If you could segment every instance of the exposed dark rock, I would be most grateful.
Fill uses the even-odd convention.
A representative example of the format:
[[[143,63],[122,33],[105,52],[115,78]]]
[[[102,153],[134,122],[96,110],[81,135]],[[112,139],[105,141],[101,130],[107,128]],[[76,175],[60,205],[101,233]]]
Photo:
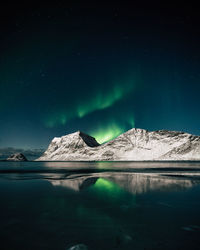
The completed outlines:
[[[80,136],[86,144],[90,147],[96,147],[100,145],[96,140],[95,138],[84,133],[80,131],[79,134]]]
[[[9,161],[27,161],[27,158],[21,153],[18,153],[14,154],[10,156],[5,160]]]

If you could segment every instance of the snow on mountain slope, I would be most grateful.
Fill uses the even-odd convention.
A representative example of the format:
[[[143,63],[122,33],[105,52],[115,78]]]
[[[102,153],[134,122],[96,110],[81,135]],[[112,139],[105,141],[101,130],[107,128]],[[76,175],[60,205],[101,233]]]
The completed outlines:
[[[119,161],[129,161],[134,160],[138,161],[149,160],[200,160],[200,136],[196,136],[182,132],[162,130],[152,132],[142,129],[136,129],[134,128],[122,134],[113,140],[101,145],[98,144],[94,138],[79,131],[68,135],[53,139],[45,153],[39,158],[36,160],[45,161],[100,161],[104,160]]]

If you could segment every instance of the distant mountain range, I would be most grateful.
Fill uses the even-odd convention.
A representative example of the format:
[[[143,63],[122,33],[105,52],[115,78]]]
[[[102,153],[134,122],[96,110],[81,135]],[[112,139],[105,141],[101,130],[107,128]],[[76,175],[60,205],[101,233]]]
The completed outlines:
[[[37,159],[39,161],[137,161],[160,160],[200,160],[200,136],[197,136],[182,132],[162,130],[156,131],[149,131],[142,129],[136,129],[134,128],[122,134],[115,139],[101,145],[92,137],[80,131],[60,137],[55,137],[51,142],[47,150],[44,152],[42,156]]]
[[[24,155],[27,159],[32,161],[33,160],[37,159],[39,157],[43,154],[45,150],[43,149],[25,149],[21,148],[7,147],[1,147],[0,150],[0,161],[3,160],[5,161],[6,159],[11,158],[12,155],[20,154],[20,153]],[[16,158],[15,156],[15,160],[13,159],[11,160],[17,161],[18,158],[18,161],[22,161],[24,159],[19,157]]]

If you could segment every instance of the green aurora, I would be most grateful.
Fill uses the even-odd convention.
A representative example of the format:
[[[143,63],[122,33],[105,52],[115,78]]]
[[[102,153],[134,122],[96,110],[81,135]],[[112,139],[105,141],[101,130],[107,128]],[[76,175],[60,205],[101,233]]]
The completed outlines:
[[[24,149],[45,149],[53,138],[69,134],[80,130],[95,137],[101,143],[111,140],[120,134],[134,127],[152,130],[163,130],[183,131],[193,134],[200,135],[199,126],[200,122],[199,109],[200,78],[199,69],[200,62],[199,35],[199,10],[192,5],[167,5],[163,8],[162,4],[139,6],[132,1],[132,6],[120,4],[116,1],[105,5],[95,3],[88,5],[82,0],[80,5],[73,1],[58,1],[58,5],[40,1],[40,4],[30,4],[28,0],[21,5],[16,1],[12,4],[8,1],[1,5],[2,15],[1,26],[0,93],[0,112],[1,116],[0,129],[0,147],[6,149],[10,147]]]
[[[97,120],[91,124],[91,126],[85,131],[95,138],[99,143],[103,143],[113,139],[119,135],[127,130],[127,124],[129,128],[133,128],[135,126],[134,117],[132,113],[126,114],[128,113],[123,114],[123,118],[118,117],[114,116],[112,109],[115,105],[119,103],[125,99],[134,91],[136,84],[135,77],[130,77],[125,81],[120,80],[120,84],[114,84],[108,85],[107,89],[100,89],[95,93],[91,93],[89,97],[83,95],[78,101],[73,103],[71,107],[67,108],[67,107],[63,110],[49,114],[44,121],[45,126],[48,128],[52,128],[60,126],[67,126],[70,121],[76,119],[78,124],[80,123],[81,119],[89,119],[92,113],[97,112],[104,110],[109,110],[110,114],[110,118],[99,121]]]
[[[90,113],[97,110],[102,110],[110,107],[116,103],[118,101],[123,98],[132,91],[133,87],[134,86],[130,84],[126,84],[123,87],[119,85],[114,86],[113,88],[104,95],[104,94],[100,92],[94,97],[96,98],[91,98],[91,100],[87,101],[81,105],[77,107],[77,115],[80,119],[81,118]]]
[[[116,137],[122,133],[123,133],[123,129],[115,123],[111,124],[109,124],[109,126],[107,128],[101,127],[97,130],[93,132],[91,132],[91,136],[92,136],[96,139],[98,143],[102,144],[103,143],[111,140]]]
[[[120,121],[116,120],[111,120],[106,124],[105,122],[98,127],[97,127],[93,130],[89,131],[89,134],[92,136],[101,144],[111,140],[115,138],[121,134],[126,131],[126,126],[124,125],[128,124],[129,127],[132,128],[135,126],[133,116],[130,114],[129,116],[125,117],[124,118],[125,123],[120,123]]]

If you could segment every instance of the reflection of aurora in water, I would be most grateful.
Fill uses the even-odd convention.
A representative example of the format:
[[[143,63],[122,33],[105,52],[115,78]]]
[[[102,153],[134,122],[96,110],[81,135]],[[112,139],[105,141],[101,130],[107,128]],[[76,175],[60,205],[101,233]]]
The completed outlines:
[[[81,162],[77,163],[67,162],[38,162],[16,163],[2,162],[0,184],[0,189],[5,191],[0,193],[1,205],[0,209],[1,221],[1,242],[5,243],[8,249],[16,249],[19,244],[24,246],[24,249],[68,249],[72,244],[83,243],[90,249],[114,249],[161,249],[165,250],[188,249],[199,249],[191,246],[199,246],[199,203],[196,198],[199,194],[199,163],[188,163],[186,169],[178,172],[178,168],[172,168],[178,163],[145,163]],[[154,164],[156,168],[147,172],[147,164],[149,168]],[[167,168],[159,169],[162,165],[166,167],[171,164],[171,171]],[[179,163],[182,168],[186,163]],[[131,165],[138,168],[129,169]],[[33,237],[38,239],[32,242]],[[12,241],[8,239],[12,236]]]
[[[114,182],[104,178],[101,177],[96,180],[95,184],[91,185],[87,191],[92,193],[97,197],[104,200],[108,200],[108,202],[111,198],[114,202],[114,200],[117,200],[126,195],[127,191],[122,188],[117,184]],[[129,199],[131,198],[130,196]]]
[[[182,190],[190,188],[194,185],[193,181],[189,179],[171,178],[158,175],[160,174],[122,174],[114,173],[110,174],[106,173],[104,174],[95,174],[81,177],[77,177],[72,175],[68,178],[61,180],[48,180],[55,186],[60,186],[71,189],[75,191],[82,191],[85,189],[89,189],[91,192],[98,193],[99,197],[103,198],[109,196],[114,198],[118,196],[122,195],[126,192],[134,194],[139,194],[156,191],[162,191],[166,192],[171,190],[176,191]]]

